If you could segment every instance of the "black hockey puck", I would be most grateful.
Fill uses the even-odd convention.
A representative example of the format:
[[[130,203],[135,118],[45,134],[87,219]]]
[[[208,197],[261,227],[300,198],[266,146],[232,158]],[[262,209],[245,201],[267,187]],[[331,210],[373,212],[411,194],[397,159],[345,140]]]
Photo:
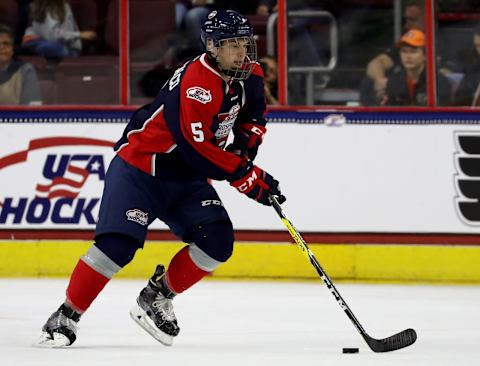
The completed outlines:
[[[343,348],[342,351],[342,353],[346,354],[349,353],[347,354],[355,353],[359,353],[359,348]]]

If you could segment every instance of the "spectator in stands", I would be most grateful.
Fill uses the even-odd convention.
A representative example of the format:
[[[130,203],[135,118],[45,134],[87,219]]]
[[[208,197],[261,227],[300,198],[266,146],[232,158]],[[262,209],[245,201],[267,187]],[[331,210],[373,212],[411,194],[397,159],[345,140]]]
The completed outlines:
[[[464,75],[455,94],[455,105],[464,106],[480,106],[480,24],[473,29],[473,38],[472,40],[474,49],[472,53],[472,57],[467,57],[467,64],[464,66],[462,71]]]
[[[31,15],[32,23],[26,30],[23,39],[23,48],[29,52],[43,56],[49,59],[61,59],[67,56],[77,56],[81,54],[82,46],[82,40],[89,41],[96,38],[96,33],[91,30],[80,31],[77,24],[70,6],[66,0],[34,0],[31,5]]]
[[[360,104],[365,105],[379,105],[385,95],[386,87],[389,75],[400,68],[400,58],[397,47],[392,47],[379,54],[368,63],[367,68],[367,75],[362,82],[360,89]],[[422,3],[418,1],[411,1],[406,4],[404,9],[403,28],[404,33],[411,29],[415,29],[423,31],[425,27]]]
[[[426,58],[425,53],[425,36],[422,31],[413,29],[404,34],[401,38],[398,46],[401,60],[401,68],[389,77],[386,88],[386,94],[381,104],[384,105],[405,105],[418,106],[427,105],[425,65]],[[451,96],[451,87],[447,78],[442,74],[438,73],[437,78],[437,96],[439,105],[446,105],[450,104]]]
[[[287,3],[288,10],[313,9],[324,9],[330,11],[332,10],[332,6],[339,0],[288,0]],[[259,0],[256,12],[257,14],[267,16],[273,12],[277,12],[278,8],[277,0]]]
[[[23,62],[14,58],[14,40],[15,36],[13,30],[6,25],[0,24],[0,105],[16,105],[20,104],[27,105],[42,105],[39,83],[35,70],[32,64]]]
[[[25,31],[29,24],[29,11],[31,4],[32,0],[17,0],[17,6],[18,13],[17,20],[17,24],[15,32],[15,44],[17,48],[21,45],[23,36]]]
[[[330,46],[326,47],[329,43],[329,33],[324,31],[319,31],[318,26],[323,24],[321,19],[297,16],[289,18],[288,37],[288,55],[287,53],[288,66],[299,67],[309,67],[326,66],[330,58]],[[292,104],[306,104],[306,74],[300,73],[289,73],[288,78],[288,102]],[[287,3],[287,11],[311,11],[320,10],[332,12],[333,5],[335,1],[329,0],[289,0]],[[260,15],[268,16],[277,11],[278,5],[277,0],[260,0],[256,13]],[[324,83],[324,75],[317,76],[316,83]],[[326,27],[320,27],[322,30]]]
[[[195,53],[200,53],[203,51],[200,40],[200,33],[201,27],[208,14],[209,14],[215,2],[214,0],[189,0],[186,5],[182,2],[177,4],[176,11],[184,14],[180,16],[181,20],[179,26],[185,31],[185,35],[188,41],[187,47],[193,49]],[[181,10],[178,8],[181,3],[185,7]]]
[[[275,0],[261,0],[257,8],[256,13],[260,15],[267,16],[272,13],[277,12],[277,1]]]
[[[267,104],[274,105],[278,105],[277,89],[278,68],[277,63],[274,57],[267,55],[258,60],[260,64],[264,74],[264,92]]]
[[[329,53],[324,49],[324,42],[317,42],[317,40],[312,34],[312,28],[316,26],[320,21],[317,17],[312,19],[304,17],[293,17],[290,22],[288,33],[288,54],[289,66],[314,66],[325,65],[327,60],[329,59],[329,55],[325,57],[325,53]],[[314,10],[324,10],[331,11],[331,0],[289,0],[287,3],[287,11]],[[260,15],[268,16],[277,11],[278,5],[276,0],[260,0],[256,13]]]

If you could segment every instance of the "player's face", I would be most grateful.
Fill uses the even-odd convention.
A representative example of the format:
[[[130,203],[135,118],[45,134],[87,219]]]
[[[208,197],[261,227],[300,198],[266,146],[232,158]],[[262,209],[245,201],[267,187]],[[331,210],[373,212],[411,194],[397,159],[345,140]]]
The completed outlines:
[[[6,65],[9,63],[13,56],[13,41],[9,36],[8,34],[0,34],[0,66],[4,67]]]
[[[250,41],[245,38],[237,38],[233,39],[228,39],[223,41],[218,49],[218,60],[221,64],[223,68],[228,69],[232,69],[241,68],[244,63],[249,62],[247,55],[247,49]]]
[[[413,47],[408,46],[404,44],[400,49],[400,55],[402,64],[406,70],[413,70],[418,69],[424,65],[425,61],[425,56],[423,48]]]

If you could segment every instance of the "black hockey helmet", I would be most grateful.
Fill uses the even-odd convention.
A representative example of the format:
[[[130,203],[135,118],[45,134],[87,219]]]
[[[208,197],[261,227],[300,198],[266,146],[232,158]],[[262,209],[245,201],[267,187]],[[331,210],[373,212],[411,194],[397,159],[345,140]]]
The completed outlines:
[[[238,12],[231,10],[214,10],[208,14],[207,18],[204,23],[201,30],[201,39],[207,51],[217,62],[218,66],[223,73],[235,79],[240,80],[247,79],[250,75],[257,59],[257,50],[252,28],[247,18]],[[244,40],[243,44],[246,49],[246,56],[243,65],[239,67],[224,69],[218,59],[214,56],[209,48],[209,40],[212,41],[211,46],[218,48],[222,47],[223,41],[230,40]]]

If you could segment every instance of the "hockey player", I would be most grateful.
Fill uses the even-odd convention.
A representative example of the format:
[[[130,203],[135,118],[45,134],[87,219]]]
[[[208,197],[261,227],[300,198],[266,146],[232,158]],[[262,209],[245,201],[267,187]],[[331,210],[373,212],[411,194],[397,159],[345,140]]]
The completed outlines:
[[[148,226],[157,218],[165,222],[178,238],[189,244],[179,251],[172,259],[166,271],[163,265],[158,265],[155,272],[137,298],[137,304],[130,312],[132,318],[158,341],[170,346],[180,330],[172,305],[172,299],[202,279],[231,256],[234,242],[232,223],[218,195],[207,179],[226,180],[240,192],[264,205],[270,205],[269,195],[276,195],[281,203],[285,200],[279,189],[278,181],[253,163],[258,148],[266,131],[265,102],[262,71],[256,60],[256,46],[248,19],[236,11],[211,11],[201,29],[202,39],[206,52],[181,66],[163,87],[153,102],[137,110],[133,115],[115,149],[117,153],[110,165],[107,173],[93,246],[81,257],[73,271],[66,292],[66,300],[50,317],[43,327],[39,345],[50,347],[70,346],[76,339],[78,321],[110,279],[134,258],[136,250],[143,247]],[[231,130],[234,135],[233,143],[224,148]]]

